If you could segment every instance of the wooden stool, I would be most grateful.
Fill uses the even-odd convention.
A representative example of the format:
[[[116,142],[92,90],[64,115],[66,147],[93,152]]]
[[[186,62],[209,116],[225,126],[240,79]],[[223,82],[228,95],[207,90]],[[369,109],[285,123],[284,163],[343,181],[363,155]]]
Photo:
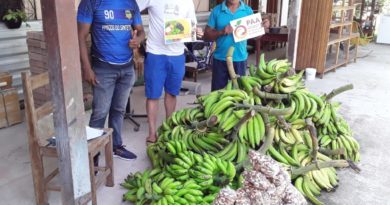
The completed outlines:
[[[47,72],[35,76],[31,76],[26,72],[22,72],[22,79],[23,85],[27,128],[28,126],[28,139],[31,164],[35,195],[37,205],[47,205],[48,203],[47,191],[61,191],[61,186],[50,183],[55,176],[57,176],[59,172],[58,168],[46,175],[44,170],[43,159],[45,157],[58,158],[56,147],[50,144],[48,139],[51,139],[54,135],[53,114],[53,105],[51,101],[46,102],[42,105],[38,107],[34,107],[34,100],[33,91],[36,89],[49,84],[49,77]],[[105,182],[107,187],[114,187],[113,170],[112,132],[112,128],[106,128],[102,136],[88,141],[88,152],[90,172],[91,188],[91,197],[89,200],[95,205],[97,204],[96,195],[96,190],[98,186]],[[100,152],[104,150],[105,162],[105,167],[95,167],[93,158]]]

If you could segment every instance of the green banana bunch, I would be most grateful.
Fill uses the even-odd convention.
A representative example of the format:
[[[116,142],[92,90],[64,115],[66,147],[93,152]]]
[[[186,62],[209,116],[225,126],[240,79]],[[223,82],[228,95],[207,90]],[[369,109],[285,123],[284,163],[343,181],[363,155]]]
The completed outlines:
[[[251,94],[254,87],[261,89],[261,84],[263,83],[261,79],[257,77],[251,76],[242,76],[237,79],[239,84],[240,88],[250,95]]]
[[[123,195],[123,200],[128,201],[139,204],[143,204],[148,203],[149,199],[147,198],[148,194],[153,195],[152,187],[153,181],[160,179],[165,176],[160,168],[156,168],[152,170],[146,170],[142,173],[138,172],[134,174],[130,174],[125,180],[125,182],[121,184],[121,186],[129,190],[128,192]]]
[[[211,192],[215,191],[215,187],[218,192],[220,187],[224,187],[232,182],[236,174],[236,170],[234,164],[231,162],[223,160],[220,158],[215,157],[211,155],[205,154],[202,162],[198,164],[192,169],[188,171],[191,176],[191,178],[195,180],[200,186],[204,187],[203,189]]]
[[[314,204],[319,205],[324,204],[316,198],[316,197],[320,195],[322,190],[332,191],[333,190],[338,186],[338,179],[336,171],[334,168],[322,168],[324,169],[316,170],[306,173],[306,174],[295,179],[294,184],[295,187],[306,197]]]
[[[227,110],[223,116],[221,118],[219,125],[220,130],[224,133],[231,131],[231,129],[235,127],[240,120],[242,118],[243,118],[247,111],[248,110],[237,110],[229,109],[231,110]]]
[[[334,158],[337,159],[347,159],[351,160],[355,162],[359,162],[360,160],[360,146],[356,139],[349,135],[346,135],[343,134],[339,135],[320,135],[319,140],[319,146],[326,149],[335,150],[343,149],[344,153],[339,155],[335,155]]]
[[[303,82],[302,81],[302,77],[304,72],[303,70],[298,73],[294,75],[286,77],[276,80],[274,84],[273,89],[275,93],[282,93],[287,94],[292,93],[300,89],[304,88]]]
[[[325,113],[324,108],[323,109],[324,104],[320,98],[302,89],[301,89],[292,93],[291,103],[291,107],[295,110],[294,111],[291,115],[286,116],[286,120],[289,122],[292,122],[296,120],[309,118],[314,116],[313,121],[316,121],[316,116],[320,115],[320,113]]]
[[[239,129],[238,136],[241,144],[247,144],[252,148],[258,147],[260,144],[265,135],[265,126],[264,121],[262,117],[258,112],[254,116],[247,121],[243,123],[241,127]]]

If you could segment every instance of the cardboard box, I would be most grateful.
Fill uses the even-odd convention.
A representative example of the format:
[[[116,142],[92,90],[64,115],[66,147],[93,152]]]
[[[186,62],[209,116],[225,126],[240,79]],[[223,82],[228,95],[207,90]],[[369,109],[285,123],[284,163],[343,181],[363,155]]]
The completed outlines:
[[[0,93],[0,128],[7,127],[8,125],[6,113],[4,103],[3,97]]]
[[[18,93],[16,88],[12,88],[10,89],[1,91],[0,96],[0,101],[1,99],[0,106],[0,127],[4,127],[13,125],[22,122],[22,118],[20,109]],[[6,123],[3,122],[4,118],[4,114],[5,115]]]
[[[12,88],[12,75],[10,73],[6,72],[4,73],[0,73],[0,90],[4,90]]]

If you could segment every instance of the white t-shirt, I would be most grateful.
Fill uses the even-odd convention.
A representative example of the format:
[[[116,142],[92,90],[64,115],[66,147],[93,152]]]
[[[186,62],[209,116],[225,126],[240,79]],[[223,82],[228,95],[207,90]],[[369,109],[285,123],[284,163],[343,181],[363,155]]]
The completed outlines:
[[[193,0],[136,0],[138,4],[140,10],[148,9],[149,17],[149,31],[147,41],[147,46],[146,51],[157,55],[162,55],[175,56],[182,55],[185,47],[183,43],[178,43],[170,44],[166,45],[164,39],[164,19],[186,18],[190,18],[196,24],[196,17]]]

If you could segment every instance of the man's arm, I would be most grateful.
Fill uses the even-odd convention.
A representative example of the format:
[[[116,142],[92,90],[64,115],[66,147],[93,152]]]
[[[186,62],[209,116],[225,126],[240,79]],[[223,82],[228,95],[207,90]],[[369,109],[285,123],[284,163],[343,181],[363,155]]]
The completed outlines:
[[[137,25],[135,26],[134,27],[133,36],[129,43],[129,46],[134,49],[138,48],[140,47],[140,43],[145,39],[145,33],[144,29],[142,25]]]
[[[214,41],[219,37],[220,37],[222,34],[223,36],[222,31],[217,31],[216,29],[209,27],[211,26],[206,26],[204,34],[204,39],[208,41]]]
[[[232,33],[233,32],[233,28],[229,25],[227,25],[223,30],[219,31],[207,25],[204,34],[204,39],[208,41],[214,41],[218,38],[223,35],[228,35]]]
[[[87,44],[87,40],[91,26],[91,24],[83,23],[78,22],[78,34],[79,46],[81,62],[82,69],[83,73],[83,77],[85,81],[86,81],[94,86],[98,83],[96,79],[96,77],[93,70],[92,71],[91,63],[89,58]]]
[[[211,13],[209,17],[208,24],[205,29],[204,35],[204,39],[207,41],[214,41],[218,38],[223,35],[228,35],[232,33],[233,32],[233,28],[229,24],[219,31],[216,29],[217,25],[218,12],[218,8],[214,8]]]
[[[129,42],[129,47],[131,47],[133,49],[139,48],[140,47],[140,43],[145,39],[145,32],[143,27],[142,20],[140,12],[139,5],[136,5],[135,14],[133,18],[133,22],[132,26],[134,30],[132,32],[132,38]],[[147,2],[148,4],[149,0],[145,0],[143,1],[144,3]]]

